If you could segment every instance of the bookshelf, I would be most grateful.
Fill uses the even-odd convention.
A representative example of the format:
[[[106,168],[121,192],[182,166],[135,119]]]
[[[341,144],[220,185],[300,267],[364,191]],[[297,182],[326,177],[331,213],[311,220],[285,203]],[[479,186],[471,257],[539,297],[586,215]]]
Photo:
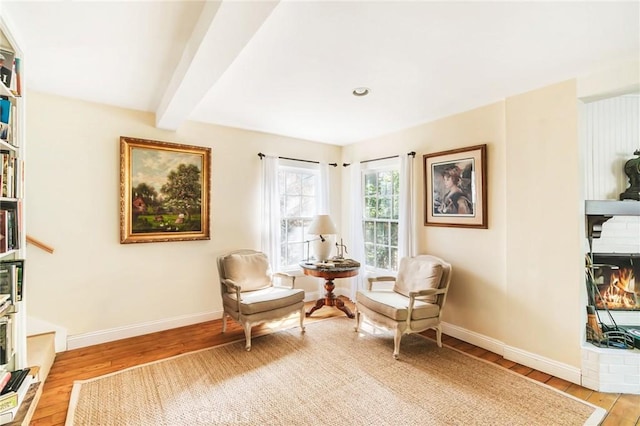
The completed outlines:
[[[24,296],[24,261],[26,253],[26,233],[24,227],[24,182],[23,169],[25,153],[25,103],[22,70],[23,53],[5,16],[0,16],[0,62],[4,59],[0,73],[0,300],[7,299],[0,306],[0,371],[14,372],[27,369],[26,302]],[[20,421],[20,413],[31,410],[29,399],[38,388],[39,383],[33,383],[33,377],[30,373],[28,378],[17,392],[18,402],[16,408],[0,411],[0,425]]]

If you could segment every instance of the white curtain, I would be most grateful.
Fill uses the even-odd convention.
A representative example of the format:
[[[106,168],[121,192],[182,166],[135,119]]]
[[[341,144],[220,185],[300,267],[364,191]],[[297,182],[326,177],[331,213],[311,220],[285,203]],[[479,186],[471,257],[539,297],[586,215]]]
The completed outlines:
[[[317,214],[330,214],[329,207],[330,203],[329,194],[330,179],[329,178],[329,165],[326,163],[320,163],[319,168],[320,172],[319,193],[317,209]]]
[[[398,237],[398,260],[404,257],[408,257],[415,256],[417,252],[415,218],[414,211],[415,207],[414,184],[413,155],[400,154],[400,177],[399,212]]]
[[[354,162],[349,166],[350,172],[350,186],[349,190],[351,203],[350,231],[349,238],[350,244],[348,257],[358,261],[361,265],[360,273],[352,279],[352,284],[350,290],[350,299],[355,300],[357,289],[365,289],[365,259],[364,246],[362,202],[362,184],[361,167],[359,162]]]
[[[262,197],[262,222],[261,249],[268,257],[272,271],[277,271],[280,264],[280,206],[278,188],[278,158],[271,156],[264,156],[262,160],[262,176],[263,180]]]

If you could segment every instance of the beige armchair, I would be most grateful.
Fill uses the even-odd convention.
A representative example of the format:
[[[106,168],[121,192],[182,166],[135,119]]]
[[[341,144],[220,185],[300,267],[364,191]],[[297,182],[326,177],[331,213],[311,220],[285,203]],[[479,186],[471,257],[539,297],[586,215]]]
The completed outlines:
[[[223,305],[223,324],[222,333],[226,332],[227,316],[231,317],[243,326],[246,342],[245,348],[248,352],[251,348],[251,329],[254,325],[282,318],[298,311],[300,316],[300,327],[304,333],[304,290],[294,288],[295,277],[284,273],[271,273],[267,257],[264,253],[252,250],[238,250],[218,257],[217,261]],[[288,281],[290,286],[281,286],[279,281]]]
[[[451,278],[452,269],[450,264],[437,257],[429,255],[422,255],[414,257],[402,259],[400,265],[397,277],[386,276],[382,277],[373,277],[368,279],[368,289],[358,291],[356,297],[356,332],[359,329],[363,315],[374,324],[390,329],[395,330],[393,358],[398,359],[401,339],[404,334],[421,332],[431,328],[436,330],[438,347],[441,347],[441,318]],[[374,289],[374,282],[394,282],[392,289]]]

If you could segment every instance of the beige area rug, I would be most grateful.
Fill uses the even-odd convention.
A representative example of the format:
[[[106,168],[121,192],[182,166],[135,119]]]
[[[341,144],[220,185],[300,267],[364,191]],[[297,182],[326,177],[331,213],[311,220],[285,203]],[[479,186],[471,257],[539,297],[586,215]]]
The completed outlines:
[[[250,352],[244,351],[244,340],[132,368],[97,378],[74,383],[67,419],[67,425],[347,425],[565,425],[598,424],[605,414],[604,410],[493,364],[448,348],[440,348],[431,340],[418,335],[403,336],[399,361],[392,360],[393,340],[389,333],[380,331],[354,333],[354,320],[344,317],[309,323],[303,335],[298,327],[255,338]]]

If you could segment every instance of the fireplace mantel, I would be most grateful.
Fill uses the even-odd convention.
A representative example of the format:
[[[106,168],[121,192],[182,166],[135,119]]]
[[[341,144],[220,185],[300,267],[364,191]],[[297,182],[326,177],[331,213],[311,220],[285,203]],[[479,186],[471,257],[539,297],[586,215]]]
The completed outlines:
[[[585,208],[587,231],[587,235],[590,241],[594,238],[599,238],[602,231],[602,224],[608,220],[615,216],[640,216],[640,201],[632,200],[625,200],[621,201],[613,200],[585,200]]]

